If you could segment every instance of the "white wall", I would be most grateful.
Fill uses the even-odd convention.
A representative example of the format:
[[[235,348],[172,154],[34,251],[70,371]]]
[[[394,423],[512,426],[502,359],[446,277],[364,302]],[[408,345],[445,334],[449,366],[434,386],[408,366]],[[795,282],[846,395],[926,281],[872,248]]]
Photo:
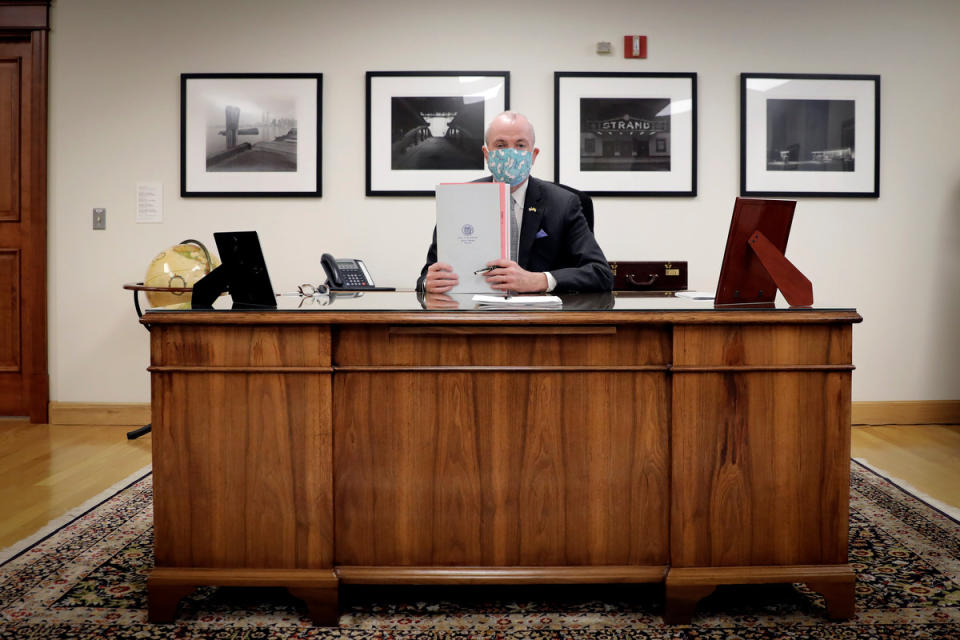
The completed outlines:
[[[854,333],[854,400],[960,399],[960,205],[960,138],[957,119],[960,5],[956,0],[609,0],[548,2],[241,0],[54,0],[50,46],[49,323],[52,401],[143,402],[149,400],[148,335],[137,323],[123,283],[142,279],[149,260],[160,250],[188,236],[212,243],[213,231],[252,228],[259,230],[276,288],[287,290],[301,281],[318,280],[320,251],[365,258],[379,284],[412,286],[421,266],[434,220],[432,199],[364,197],[364,71],[502,69],[511,71],[511,105],[537,124],[541,152],[533,175],[553,179],[553,71],[693,71],[699,74],[699,195],[695,198],[596,198],[596,233],[609,259],[669,259],[690,261],[692,288],[714,288],[734,197],[739,193],[739,72],[876,73],[881,75],[881,195],[879,199],[800,199],[788,256],[813,280],[817,301],[857,307],[865,319]],[[323,72],[323,197],[319,199],[180,199],[179,194],[179,74],[187,72]],[[164,223],[135,224],[135,183],[160,180],[164,187]],[[649,59],[623,60],[622,35],[647,34]],[[107,207],[107,231],[91,231],[91,207]],[[595,55],[596,41],[614,42],[614,56]]]

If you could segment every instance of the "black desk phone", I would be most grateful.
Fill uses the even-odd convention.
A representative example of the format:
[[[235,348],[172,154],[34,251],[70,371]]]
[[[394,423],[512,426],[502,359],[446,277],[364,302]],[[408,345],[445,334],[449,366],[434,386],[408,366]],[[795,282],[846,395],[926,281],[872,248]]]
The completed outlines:
[[[327,277],[327,283],[331,290],[350,291],[394,291],[394,287],[377,287],[363,261],[358,259],[337,259],[327,252],[321,255],[321,263]]]

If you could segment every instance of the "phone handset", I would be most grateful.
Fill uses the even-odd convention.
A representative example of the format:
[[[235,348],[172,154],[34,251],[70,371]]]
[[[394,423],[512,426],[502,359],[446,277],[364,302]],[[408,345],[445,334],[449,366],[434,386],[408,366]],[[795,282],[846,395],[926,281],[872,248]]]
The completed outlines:
[[[335,258],[329,253],[323,253],[321,257],[321,264],[327,276],[327,282],[330,286],[337,287],[343,286],[343,279],[339,269],[338,269]]]

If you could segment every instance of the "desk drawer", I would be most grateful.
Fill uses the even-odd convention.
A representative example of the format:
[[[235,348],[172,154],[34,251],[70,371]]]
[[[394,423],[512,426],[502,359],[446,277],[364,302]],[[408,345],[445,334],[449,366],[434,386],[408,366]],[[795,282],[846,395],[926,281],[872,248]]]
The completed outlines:
[[[674,368],[693,367],[724,368],[733,367],[768,367],[834,365],[849,366],[852,362],[852,332],[850,324],[796,325],[699,325],[677,326],[674,330]]]
[[[665,326],[563,325],[499,325],[390,326],[348,325],[337,328],[333,360],[337,367],[358,366],[542,367],[595,367],[600,368],[650,366],[666,367],[670,357],[670,328]]]
[[[257,367],[330,367],[330,330],[328,326],[310,325],[298,326],[216,325],[155,325],[151,332],[151,365],[156,366]]]

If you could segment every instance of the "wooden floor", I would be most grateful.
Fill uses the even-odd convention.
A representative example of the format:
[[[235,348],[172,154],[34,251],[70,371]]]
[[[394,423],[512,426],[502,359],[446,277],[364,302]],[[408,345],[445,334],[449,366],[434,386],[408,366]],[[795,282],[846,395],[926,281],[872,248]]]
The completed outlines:
[[[129,442],[124,435],[131,427],[101,426],[34,425],[22,420],[0,419],[0,550],[32,534],[57,518],[151,463],[151,439],[149,435]]]
[[[864,458],[869,464],[882,470],[889,476],[905,481],[927,495],[960,509],[960,425],[886,425],[852,427],[852,457]]]
[[[32,425],[26,422],[0,419],[0,548],[6,547],[29,535],[150,463],[151,436],[128,442],[124,435],[130,427],[104,426]],[[960,509],[960,425],[855,426],[852,431],[853,455],[913,485],[920,491]]]

